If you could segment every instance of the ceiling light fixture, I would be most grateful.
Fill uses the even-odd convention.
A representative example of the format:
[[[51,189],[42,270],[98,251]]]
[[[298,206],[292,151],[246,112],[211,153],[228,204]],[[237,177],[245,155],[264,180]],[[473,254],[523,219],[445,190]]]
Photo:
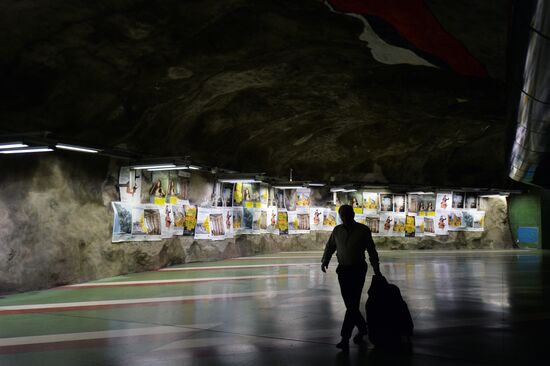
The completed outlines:
[[[137,165],[130,167],[135,170],[144,169],[156,169],[171,168],[176,167],[176,165],[174,164],[145,164],[141,165]]]
[[[80,152],[93,153],[97,153],[101,150],[91,148],[76,146],[77,145],[72,145],[60,143],[58,143],[57,145],[56,143],[56,148],[61,149],[75,151]]]
[[[190,165],[187,167],[192,170],[198,170],[202,168],[200,166]]]
[[[151,171],[161,171],[178,170],[186,170],[189,168],[186,166],[173,166],[175,167],[161,168],[149,168],[146,170]]]
[[[0,143],[0,149],[5,150],[3,149],[8,149],[23,148],[28,147],[28,145],[21,142],[9,142],[5,143]]]
[[[326,185],[323,183],[309,183],[308,186],[317,187],[322,187]]]
[[[12,154],[29,153],[50,152],[54,150],[46,146],[40,146],[40,147],[20,148],[22,149],[6,150],[0,151],[1,154]]]
[[[261,183],[263,182],[253,179],[219,179],[218,181],[222,183],[234,183],[232,184],[239,183]]]

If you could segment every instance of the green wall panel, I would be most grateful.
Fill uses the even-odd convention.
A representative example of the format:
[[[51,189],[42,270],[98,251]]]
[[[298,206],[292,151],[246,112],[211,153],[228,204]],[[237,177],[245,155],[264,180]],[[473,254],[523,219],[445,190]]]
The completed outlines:
[[[518,195],[511,195],[509,199],[510,200],[509,213],[512,232],[515,241],[520,247],[527,248],[541,248],[542,229],[541,224],[541,203],[540,194],[531,191],[530,193]],[[522,242],[520,239],[529,237],[526,235],[518,235],[522,232],[524,234],[529,230],[532,234],[534,228],[538,229],[538,236],[534,242],[531,242],[531,240]]]

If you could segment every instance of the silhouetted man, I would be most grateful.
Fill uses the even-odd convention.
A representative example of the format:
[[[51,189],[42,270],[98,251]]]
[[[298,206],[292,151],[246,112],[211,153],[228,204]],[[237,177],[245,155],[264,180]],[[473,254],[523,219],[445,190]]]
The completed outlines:
[[[368,267],[365,261],[365,249],[368,253],[370,262],[373,267],[375,274],[380,274],[378,254],[373,241],[370,229],[365,225],[355,222],[353,208],[349,205],[342,205],[338,212],[343,224],[336,226],[333,231],[326,245],[323,256],[321,270],[325,272],[335,251],[339,262],[336,272],[337,272],[342,296],[346,307],[346,312],[341,331],[341,341],[335,346],[345,351],[349,350],[349,341],[354,327],[358,327],[358,332],[353,339],[354,343],[359,344],[363,343],[363,337],[367,332],[366,322],[359,309],[362,291]]]

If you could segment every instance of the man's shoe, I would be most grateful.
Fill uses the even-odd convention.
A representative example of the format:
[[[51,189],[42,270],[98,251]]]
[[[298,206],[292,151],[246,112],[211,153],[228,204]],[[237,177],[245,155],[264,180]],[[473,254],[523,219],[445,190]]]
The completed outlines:
[[[362,338],[367,334],[365,333],[357,333],[353,338],[353,342],[358,345],[361,345],[365,343],[364,339]]]
[[[336,348],[340,349],[345,352],[349,351],[349,340],[345,339],[343,339],[338,343],[336,344]]]

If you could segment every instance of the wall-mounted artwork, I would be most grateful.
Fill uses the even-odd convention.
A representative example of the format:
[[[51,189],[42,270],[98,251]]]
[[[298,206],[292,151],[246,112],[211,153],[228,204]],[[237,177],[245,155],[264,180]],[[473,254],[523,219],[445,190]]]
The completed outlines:
[[[406,211],[406,199],[405,195],[393,195],[393,211],[397,213],[405,213]]]
[[[210,213],[211,209],[209,208],[199,207],[197,210],[197,217],[194,237],[197,239],[210,239]]]
[[[130,167],[121,167],[119,174],[119,180],[118,184],[120,197],[120,202],[129,202],[138,204],[141,203],[141,171],[139,170],[130,169]]]
[[[113,243],[119,242],[128,241],[132,240],[132,204],[123,202],[112,202],[112,207],[114,211],[114,216],[112,238]]]
[[[279,234],[282,235],[287,235],[289,232],[289,228],[288,215],[287,211],[283,210],[279,210],[277,215],[278,221],[278,226]]]
[[[392,212],[393,210],[393,194],[380,194],[380,212]]]
[[[372,192],[363,192],[363,212],[367,215],[377,214],[379,209],[379,198],[378,193]]]

